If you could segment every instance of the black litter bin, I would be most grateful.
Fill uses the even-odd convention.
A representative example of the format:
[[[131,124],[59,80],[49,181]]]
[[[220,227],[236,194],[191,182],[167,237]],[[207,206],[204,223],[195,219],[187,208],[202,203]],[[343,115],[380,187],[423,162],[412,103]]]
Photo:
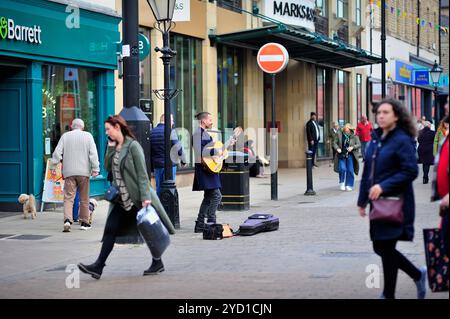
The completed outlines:
[[[229,157],[224,161],[222,170],[221,170],[220,175],[222,186],[221,193],[222,191],[222,200],[219,206],[218,210],[249,210],[250,205],[249,190],[249,175],[248,154],[241,152],[229,152]]]

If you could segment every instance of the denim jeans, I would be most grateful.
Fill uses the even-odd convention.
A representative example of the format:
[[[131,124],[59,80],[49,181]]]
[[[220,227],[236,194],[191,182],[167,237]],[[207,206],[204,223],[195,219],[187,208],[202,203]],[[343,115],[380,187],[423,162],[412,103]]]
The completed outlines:
[[[222,198],[222,193],[221,195],[220,189],[210,189],[204,191],[204,198],[201,204],[199,211],[197,220],[203,222],[205,218],[207,218],[207,222],[216,223],[216,211],[220,203]]]
[[[347,158],[345,159],[339,159],[339,183],[345,183],[345,186],[353,187],[354,185],[354,171],[352,155]]]
[[[365,152],[368,142],[361,142],[361,152],[363,160],[365,160]]]
[[[73,220],[77,220],[79,219],[79,215],[80,199],[80,194],[77,190],[76,195],[74,200],[73,209]]]
[[[163,168],[155,168],[154,171],[155,179],[156,183],[156,187],[157,195],[160,196],[161,190],[161,186],[165,178],[164,177],[165,172],[164,174],[165,169]],[[176,176],[177,166],[173,166],[172,170],[172,174],[173,180],[174,182],[176,180]]]

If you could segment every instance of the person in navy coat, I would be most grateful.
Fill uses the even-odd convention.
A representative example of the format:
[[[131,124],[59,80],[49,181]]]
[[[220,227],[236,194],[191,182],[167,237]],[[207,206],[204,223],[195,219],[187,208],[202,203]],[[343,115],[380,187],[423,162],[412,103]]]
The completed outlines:
[[[194,230],[195,233],[203,232],[205,224],[205,218],[207,218],[207,223],[216,223],[216,211],[221,201],[222,196],[220,191],[221,187],[221,182],[219,174],[211,172],[204,167],[202,163],[202,158],[206,156],[216,156],[215,149],[205,151],[205,147],[213,145],[213,140],[206,130],[212,128],[213,122],[211,114],[207,112],[201,112],[195,116],[199,122],[199,127],[194,133],[192,143],[195,155],[195,171],[193,185],[193,191],[204,191],[204,198],[201,204]],[[234,141],[231,141],[230,146],[234,146]]]
[[[378,221],[370,221],[370,235],[375,253],[381,257],[384,271],[384,289],[381,298],[394,299],[398,269],[402,270],[413,279],[417,287],[417,295],[419,299],[424,298],[426,293],[426,268],[418,269],[403,255],[396,248],[397,241],[412,241],[414,236],[415,202],[413,188],[413,181],[418,177],[418,170],[415,145],[416,128],[411,116],[405,107],[399,101],[392,99],[385,99],[379,103],[375,110],[377,121],[379,128],[372,132],[372,140],[366,151],[366,157],[357,205],[361,216],[365,217],[367,204],[381,197],[402,196],[404,201],[403,207],[404,221],[400,224],[396,224]],[[374,166],[373,181],[372,177],[372,166]]]
[[[430,166],[434,164],[434,159],[433,148],[434,144],[435,132],[431,130],[431,122],[425,121],[423,129],[419,132],[418,137],[418,147],[417,151],[418,153],[419,163],[422,163],[423,169],[423,184],[427,184],[429,181],[429,174]]]

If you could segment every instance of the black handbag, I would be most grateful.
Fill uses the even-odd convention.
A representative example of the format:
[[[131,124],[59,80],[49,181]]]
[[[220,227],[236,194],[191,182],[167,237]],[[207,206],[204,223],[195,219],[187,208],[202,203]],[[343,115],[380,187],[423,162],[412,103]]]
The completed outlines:
[[[203,239],[208,240],[219,240],[223,239],[223,226],[222,224],[210,223],[206,223],[204,227],[203,234]]]

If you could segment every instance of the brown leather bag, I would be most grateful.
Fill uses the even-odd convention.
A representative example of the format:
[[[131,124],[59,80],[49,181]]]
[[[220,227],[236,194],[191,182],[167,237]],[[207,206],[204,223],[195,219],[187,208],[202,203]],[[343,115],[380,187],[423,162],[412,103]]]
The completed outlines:
[[[391,223],[402,224],[404,220],[403,207],[404,202],[402,197],[380,197],[378,200],[372,201],[372,208],[369,214],[369,219],[372,221],[378,221],[382,222]]]
[[[376,200],[371,202],[372,206],[371,210],[369,214],[369,219],[372,221],[376,221],[388,223],[402,224],[404,220],[403,207],[404,201],[402,196],[391,197],[380,197]],[[378,145],[372,157],[372,161],[371,174],[372,186],[374,183],[374,175],[376,159],[378,151],[379,145]]]

